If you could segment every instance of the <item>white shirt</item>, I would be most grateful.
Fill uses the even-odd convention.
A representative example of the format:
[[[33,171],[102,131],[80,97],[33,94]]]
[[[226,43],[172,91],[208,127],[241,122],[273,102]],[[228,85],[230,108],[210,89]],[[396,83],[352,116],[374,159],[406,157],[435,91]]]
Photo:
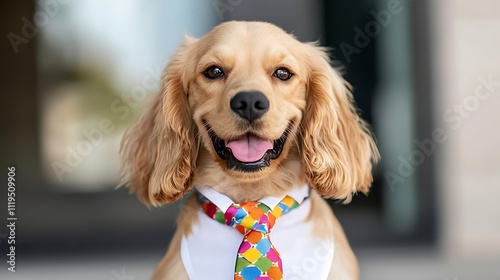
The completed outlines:
[[[310,233],[312,229],[312,224],[306,220],[311,208],[311,202],[308,198],[298,207],[278,218],[269,236],[270,240],[280,254],[283,264],[284,279],[290,280],[313,279],[317,280],[326,279],[329,273],[333,259],[334,251],[334,238],[321,240],[313,237]],[[190,280],[234,280],[234,268],[238,249],[243,239],[243,235],[232,227],[220,223],[207,216],[200,207],[198,215],[199,222],[193,225],[192,232],[181,239],[181,258]],[[233,202],[230,198],[208,187],[196,187],[200,192],[224,212],[230,207]],[[288,195],[300,202],[309,195],[309,187],[307,185],[293,189]],[[258,201],[268,205],[272,210],[284,197],[266,197]]]

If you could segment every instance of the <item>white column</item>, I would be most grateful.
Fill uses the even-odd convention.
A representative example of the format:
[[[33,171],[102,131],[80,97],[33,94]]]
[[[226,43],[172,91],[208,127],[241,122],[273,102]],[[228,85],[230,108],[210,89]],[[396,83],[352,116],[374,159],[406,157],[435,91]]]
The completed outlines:
[[[500,2],[493,0],[447,0],[429,2],[434,6],[432,18],[435,27],[433,37],[434,46],[435,90],[436,115],[440,125],[447,131],[448,140],[443,144],[437,160],[438,174],[440,221],[440,244],[448,256],[465,258],[500,254],[500,90]]]

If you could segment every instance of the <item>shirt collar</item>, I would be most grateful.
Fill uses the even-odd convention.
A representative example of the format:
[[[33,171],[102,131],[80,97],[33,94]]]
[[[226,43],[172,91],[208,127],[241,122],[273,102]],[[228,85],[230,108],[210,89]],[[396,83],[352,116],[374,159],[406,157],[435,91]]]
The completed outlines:
[[[230,206],[235,202],[225,195],[218,192],[212,188],[207,186],[199,187],[195,186],[196,190],[200,192],[204,196],[217,206],[219,209],[225,213]],[[294,188],[286,194],[291,197],[299,203],[309,196],[310,191],[309,186],[306,184],[302,186]],[[268,196],[263,198],[257,201],[266,204],[271,210],[278,205],[278,203],[286,196],[278,197],[272,196]]]

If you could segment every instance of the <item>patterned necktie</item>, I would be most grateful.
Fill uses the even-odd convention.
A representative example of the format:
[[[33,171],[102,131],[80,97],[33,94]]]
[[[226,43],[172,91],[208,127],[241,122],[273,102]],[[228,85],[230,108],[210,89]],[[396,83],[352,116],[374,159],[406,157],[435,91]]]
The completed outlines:
[[[283,273],[282,262],[279,254],[269,239],[269,234],[275,223],[276,219],[301,205],[291,197],[287,196],[280,201],[276,207],[271,210],[268,206],[263,203],[254,201],[241,203],[233,203],[224,214],[215,204],[198,192],[198,199],[204,212],[211,218],[219,222],[230,226],[236,229],[245,236],[238,250],[235,268],[234,280],[239,280],[276,280],[283,279]]]

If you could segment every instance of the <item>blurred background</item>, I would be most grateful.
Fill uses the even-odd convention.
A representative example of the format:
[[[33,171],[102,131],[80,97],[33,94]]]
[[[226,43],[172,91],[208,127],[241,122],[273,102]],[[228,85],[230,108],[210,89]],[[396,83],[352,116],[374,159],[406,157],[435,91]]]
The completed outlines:
[[[148,209],[125,189],[116,189],[119,164],[118,152],[120,139],[127,127],[136,120],[145,100],[160,88],[160,76],[170,56],[183,40],[184,33],[200,38],[223,20],[261,20],[275,23],[304,41],[316,41],[331,48],[331,56],[347,80],[353,84],[355,98],[362,115],[373,127],[383,159],[374,171],[375,182],[368,197],[359,194],[348,206],[335,201],[330,202],[360,260],[361,279],[500,279],[500,149],[500,110],[500,2],[495,0],[361,0],[357,1],[339,0],[187,0],[159,1],[63,0],[1,1],[1,59],[2,103],[1,163],[3,183],[7,181],[7,167],[16,166],[16,274],[7,272],[8,227],[0,227],[0,279],[147,279],[166,250],[174,229],[175,220],[184,202]],[[7,182],[0,196],[2,224],[7,223]]]

